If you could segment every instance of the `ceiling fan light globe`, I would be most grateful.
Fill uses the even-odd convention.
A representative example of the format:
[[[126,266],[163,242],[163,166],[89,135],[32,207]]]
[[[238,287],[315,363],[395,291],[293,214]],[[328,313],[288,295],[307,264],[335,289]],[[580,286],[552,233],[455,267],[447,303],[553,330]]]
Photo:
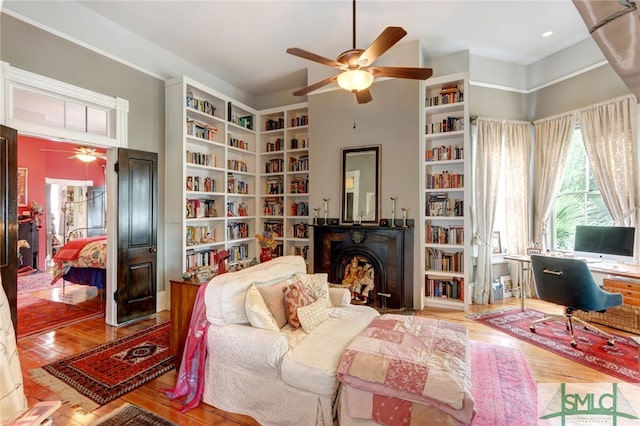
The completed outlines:
[[[97,157],[95,155],[78,153],[74,156],[78,159],[83,162],[88,163],[96,160]]]
[[[369,72],[365,70],[348,70],[337,76],[337,82],[340,87],[346,90],[351,92],[358,91],[369,88],[374,80],[374,76]]]

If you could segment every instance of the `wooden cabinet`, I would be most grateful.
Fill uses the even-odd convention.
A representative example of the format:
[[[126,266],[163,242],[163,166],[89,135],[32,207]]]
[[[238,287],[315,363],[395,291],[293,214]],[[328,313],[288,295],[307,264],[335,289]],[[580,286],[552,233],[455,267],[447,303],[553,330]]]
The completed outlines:
[[[39,225],[32,219],[23,219],[19,221],[18,230],[18,240],[25,240],[29,244],[29,248],[22,248],[18,251],[20,262],[19,260],[18,269],[28,267],[35,269],[38,269],[39,246]]]
[[[170,347],[175,357],[176,369],[179,370],[183,354],[186,338],[188,334],[189,326],[197,293],[200,287],[200,284],[190,282],[170,280],[171,301],[170,316],[171,324]]]
[[[468,74],[462,73],[431,78],[424,83],[422,97],[424,104],[422,122],[424,126],[423,147],[423,164],[421,200],[424,207],[421,217],[424,224],[424,305],[466,310],[472,295],[468,294],[470,264],[470,226],[469,207],[471,199],[470,129],[468,100],[466,96],[469,92]]]

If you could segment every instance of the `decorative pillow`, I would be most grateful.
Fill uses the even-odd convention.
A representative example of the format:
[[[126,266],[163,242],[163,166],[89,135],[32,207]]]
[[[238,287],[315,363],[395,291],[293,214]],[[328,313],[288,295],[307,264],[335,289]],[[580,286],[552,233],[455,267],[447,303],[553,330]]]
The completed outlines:
[[[278,326],[281,329],[287,322],[287,317],[283,295],[284,288],[292,283],[292,280],[288,279],[272,285],[257,287],[266,305]]]
[[[279,331],[280,328],[268,308],[263,298],[255,285],[251,285],[247,291],[245,302],[245,311],[250,323],[253,327],[258,328],[275,331]]]
[[[299,328],[300,324],[297,313],[297,308],[311,304],[313,300],[308,294],[304,285],[298,282],[296,282],[288,286],[283,289],[284,297],[284,301],[289,324],[292,330]]]
[[[324,300],[319,299],[314,302],[306,306],[300,307],[297,310],[297,314],[302,328],[306,333],[310,333],[314,328],[323,322],[328,318],[328,310]]]
[[[294,278],[301,282],[305,287],[310,296],[316,300],[321,299],[325,300],[327,307],[333,307],[333,304],[329,296],[329,292],[328,273],[322,273],[310,274],[302,273],[294,273]]]

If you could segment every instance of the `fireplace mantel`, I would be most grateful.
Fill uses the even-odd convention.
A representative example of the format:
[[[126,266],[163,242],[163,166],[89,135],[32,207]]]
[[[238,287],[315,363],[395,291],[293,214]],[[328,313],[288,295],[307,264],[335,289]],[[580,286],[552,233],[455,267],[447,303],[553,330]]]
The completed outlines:
[[[413,308],[413,248],[414,230],[412,226],[406,227],[390,227],[359,225],[317,225],[312,227],[314,236],[314,272],[324,272],[328,274],[329,282],[340,284],[342,281],[345,264],[353,255],[370,259],[376,271],[376,285],[375,292],[381,292],[389,296],[372,297],[372,302],[377,307],[383,307],[394,309]]]

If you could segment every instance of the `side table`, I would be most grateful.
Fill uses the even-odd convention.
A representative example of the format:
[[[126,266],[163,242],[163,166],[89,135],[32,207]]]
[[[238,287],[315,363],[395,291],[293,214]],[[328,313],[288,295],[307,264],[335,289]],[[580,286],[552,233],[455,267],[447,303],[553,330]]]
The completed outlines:
[[[189,328],[192,313],[197,293],[200,287],[200,283],[189,281],[178,281],[170,280],[170,292],[171,290],[170,301],[171,305],[170,310],[171,329],[170,340],[170,347],[175,357],[176,370],[179,370],[184,350],[185,343]]]

